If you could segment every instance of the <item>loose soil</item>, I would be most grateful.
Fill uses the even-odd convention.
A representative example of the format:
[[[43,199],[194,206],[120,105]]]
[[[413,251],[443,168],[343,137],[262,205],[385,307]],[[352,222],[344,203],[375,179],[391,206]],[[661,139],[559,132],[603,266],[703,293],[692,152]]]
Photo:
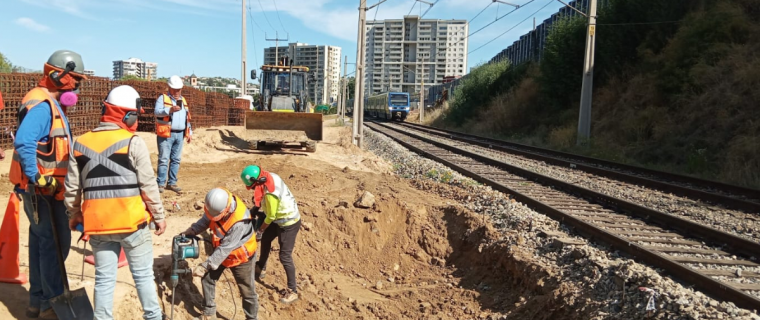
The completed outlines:
[[[166,235],[154,236],[154,268],[163,309],[168,316],[172,292],[169,282],[171,267],[171,237],[183,231],[203,213],[196,205],[210,188],[219,186],[227,188],[250,204],[250,196],[238,179],[240,169],[249,164],[257,164],[280,175],[295,194],[302,212],[303,227],[299,234],[294,255],[301,299],[290,305],[280,305],[278,291],[285,289],[286,277],[278,259],[276,242],[269,264],[267,278],[255,286],[261,303],[260,319],[497,319],[506,316],[522,319],[577,319],[591,311],[576,306],[577,289],[561,282],[556,271],[547,270],[532,262],[532,253],[504,243],[505,235],[497,232],[489,221],[438,195],[419,190],[407,181],[390,173],[391,164],[350,144],[350,128],[325,125],[325,141],[319,143],[317,153],[278,151],[247,151],[241,127],[226,127],[197,130],[194,142],[185,145],[179,183],[184,190],[180,195],[170,191],[162,195],[168,212]],[[116,319],[141,319],[141,309],[128,267],[118,271],[114,313]],[[176,290],[175,319],[189,319],[200,314],[202,301],[199,279],[183,275]],[[24,319],[24,309],[28,301],[28,285],[0,284],[0,319]],[[79,232],[72,232],[72,250],[65,262],[73,288],[84,287],[93,299],[94,267],[85,263],[84,281],[79,281],[83,253],[91,254],[89,247],[83,251],[76,243]],[[237,319],[244,319],[236,286],[230,274],[226,272],[230,282],[223,278],[217,285],[218,316],[228,320],[234,312],[233,301],[237,304]],[[21,213],[21,270],[28,273],[27,234],[29,222]],[[375,195],[376,201],[371,209],[354,208],[353,203],[364,190]],[[155,135],[140,133],[151,149],[155,161]],[[204,260],[187,261],[191,267]],[[12,188],[5,183],[5,196]],[[9,168],[9,159],[2,164]],[[201,258],[210,252],[207,247]]]

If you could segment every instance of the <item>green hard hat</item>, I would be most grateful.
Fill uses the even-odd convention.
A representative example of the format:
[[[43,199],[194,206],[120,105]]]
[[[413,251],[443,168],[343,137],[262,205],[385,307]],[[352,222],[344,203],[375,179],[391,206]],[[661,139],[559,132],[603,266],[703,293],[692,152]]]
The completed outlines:
[[[241,178],[246,186],[250,186],[254,184],[252,180],[256,180],[259,178],[260,172],[261,171],[259,167],[255,165],[250,165],[246,167],[245,167],[241,173]]]

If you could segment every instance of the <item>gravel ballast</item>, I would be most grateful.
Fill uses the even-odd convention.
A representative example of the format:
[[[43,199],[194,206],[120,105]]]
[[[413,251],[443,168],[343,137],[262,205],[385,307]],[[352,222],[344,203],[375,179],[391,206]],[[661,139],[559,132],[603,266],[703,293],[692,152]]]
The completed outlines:
[[[670,319],[760,319],[757,315],[728,303],[722,303],[660,275],[657,271],[586,240],[569,234],[563,236],[575,240],[579,245],[556,246],[553,238],[541,236],[545,232],[568,232],[565,228],[556,221],[513,200],[509,196],[467,178],[441,164],[415,154],[385,136],[365,127],[364,132],[365,148],[392,163],[396,174],[409,179],[412,184],[421,189],[433,192],[452,200],[452,204],[461,205],[470,210],[488,216],[495,227],[504,232],[504,241],[532,252],[535,263],[557,271],[565,281],[583,289],[575,293],[577,307],[594,309],[594,318],[643,319],[655,318]]]

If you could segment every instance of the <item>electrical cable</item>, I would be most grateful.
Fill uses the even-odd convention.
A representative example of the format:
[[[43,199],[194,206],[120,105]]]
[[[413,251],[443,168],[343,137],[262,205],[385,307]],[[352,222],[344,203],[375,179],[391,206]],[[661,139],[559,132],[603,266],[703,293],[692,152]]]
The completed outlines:
[[[552,0],[529,16],[504,32],[489,41],[477,48],[468,52],[468,56],[469,54],[480,49],[494,41],[508,32],[512,30],[532,17],[552,3],[553,3],[553,0]]]
[[[276,1],[274,0],[272,0],[273,3],[275,7],[279,23],[280,23],[280,25],[287,34],[287,31],[282,22],[280,18],[279,11],[276,5]]]
[[[462,38],[458,41],[448,44],[447,43],[447,48],[462,42],[463,41],[483,30],[494,23],[503,18],[511,14],[519,9],[524,7],[529,4],[535,1],[536,0],[531,0],[526,3],[517,7],[511,11],[508,12],[503,15],[498,17],[493,21],[489,23],[477,30],[469,34]]]
[[[261,0],[258,0],[258,2],[262,11],[263,16],[264,14],[265,19],[271,28],[276,31],[276,30],[272,25],[267,16],[265,12],[262,3],[261,5]]]

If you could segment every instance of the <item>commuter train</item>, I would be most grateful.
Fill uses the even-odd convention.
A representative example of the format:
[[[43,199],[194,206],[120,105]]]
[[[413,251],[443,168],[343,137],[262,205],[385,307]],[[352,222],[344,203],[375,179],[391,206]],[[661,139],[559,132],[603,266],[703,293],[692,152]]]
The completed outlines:
[[[393,120],[404,121],[406,118],[410,110],[410,105],[409,94],[405,92],[387,92],[371,96],[370,96],[364,106],[364,111],[365,115],[387,120]]]
[[[404,121],[406,118],[410,110],[410,97],[408,93],[404,92],[388,92],[364,98],[364,115],[382,119]],[[354,99],[350,99],[347,101],[346,110],[347,114],[353,114]]]

